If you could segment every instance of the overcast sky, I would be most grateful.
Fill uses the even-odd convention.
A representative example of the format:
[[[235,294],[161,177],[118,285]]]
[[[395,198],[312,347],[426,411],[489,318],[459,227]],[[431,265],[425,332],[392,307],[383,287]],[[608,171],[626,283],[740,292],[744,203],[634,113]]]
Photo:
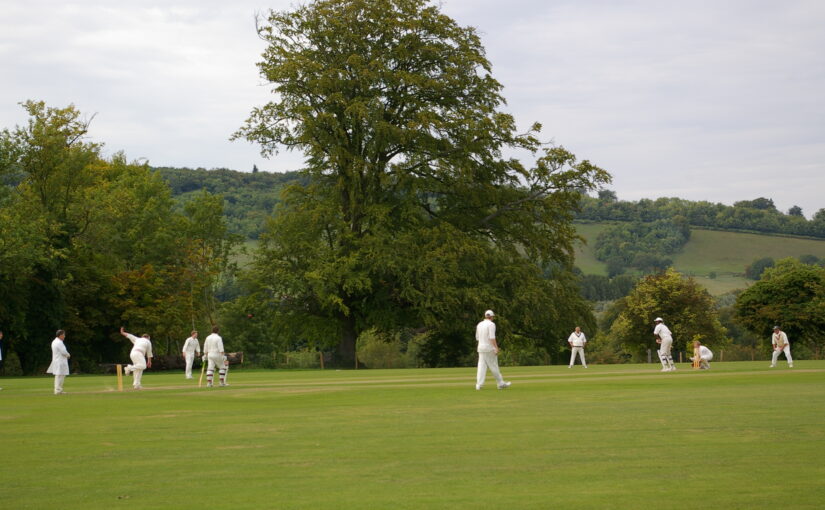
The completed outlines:
[[[544,125],[543,136],[610,171],[620,199],[669,196],[726,203],[763,196],[773,198],[780,210],[799,204],[808,217],[825,204],[825,4],[822,0],[634,1],[582,0],[444,0],[442,9],[461,24],[478,27],[508,104],[507,108],[525,128],[536,120]],[[255,105],[265,104],[270,95],[255,66],[264,47],[254,32],[255,12],[287,8],[295,2],[278,0],[95,1],[0,0],[0,128],[24,123],[25,115],[17,103],[29,99],[45,100],[50,106],[76,105],[83,113],[96,114],[91,129],[92,139],[105,143],[107,154],[123,150],[130,160],[145,158],[154,166],[221,167],[250,171],[253,164],[266,171],[299,169],[300,155],[286,153],[265,161],[251,143],[227,141]]]

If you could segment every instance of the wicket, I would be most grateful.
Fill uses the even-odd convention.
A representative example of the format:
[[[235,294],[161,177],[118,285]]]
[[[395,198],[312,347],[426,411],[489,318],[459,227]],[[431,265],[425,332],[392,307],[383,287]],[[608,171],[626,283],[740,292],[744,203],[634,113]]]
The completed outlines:
[[[123,390],[123,376],[122,365],[120,364],[116,364],[117,383],[117,387],[118,391],[122,392]]]
[[[694,355],[692,364],[692,368],[695,369],[699,369],[700,367],[701,360],[700,355],[700,350],[697,346],[694,349]]]

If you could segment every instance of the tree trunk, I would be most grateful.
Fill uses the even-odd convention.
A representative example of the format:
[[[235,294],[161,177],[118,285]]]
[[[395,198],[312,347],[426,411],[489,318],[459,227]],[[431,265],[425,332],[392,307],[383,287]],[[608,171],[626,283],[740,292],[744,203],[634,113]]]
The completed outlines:
[[[338,359],[336,360],[338,365],[343,368],[351,367],[355,367],[355,352],[357,335],[355,328],[354,320],[347,316],[344,320],[344,326],[336,354]]]

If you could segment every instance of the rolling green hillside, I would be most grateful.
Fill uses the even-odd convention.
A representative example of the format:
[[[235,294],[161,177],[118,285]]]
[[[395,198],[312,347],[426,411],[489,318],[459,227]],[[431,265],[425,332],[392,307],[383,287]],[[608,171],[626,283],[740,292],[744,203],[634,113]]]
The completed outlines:
[[[713,294],[717,295],[733,290],[746,287],[751,282],[743,277],[745,267],[756,259],[764,257],[771,257],[777,260],[786,257],[795,257],[810,254],[825,258],[825,240],[818,240],[780,236],[721,231],[692,228],[690,241],[686,244],[684,250],[673,257],[675,268],[680,272],[694,276]],[[578,244],[576,252],[576,264],[584,273],[606,275],[606,265],[595,258],[592,248],[597,236],[608,225],[605,223],[579,223],[576,230],[587,242]],[[709,278],[713,271],[718,276],[714,279]]]

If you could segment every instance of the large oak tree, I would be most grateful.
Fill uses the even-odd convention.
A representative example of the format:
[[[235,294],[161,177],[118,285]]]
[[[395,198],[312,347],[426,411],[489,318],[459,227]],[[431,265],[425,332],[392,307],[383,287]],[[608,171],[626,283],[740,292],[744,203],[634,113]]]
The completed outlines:
[[[259,23],[258,33],[268,44],[259,66],[263,77],[272,85],[273,101],[255,109],[236,135],[259,143],[265,156],[284,149],[304,151],[308,184],[290,189],[261,243],[256,269],[260,295],[279,316],[281,334],[336,344],[342,361],[351,362],[358,333],[372,327],[387,329],[410,327],[434,331],[442,353],[465,351],[473,336],[468,331],[487,307],[497,309],[504,333],[552,346],[578,321],[593,321],[570,276],[575,232],[570,223],[582,193],[609,181],[608,173],[560,147],[543,147],[538,138],[539,124],[520,134],[513,117],[503,111],[502,85],[495,80],[476,29],[459,25],[426,0],[318,0],[288,11],[272,12]],[[512,156],[520,151],[532,162],[529,166]]]

